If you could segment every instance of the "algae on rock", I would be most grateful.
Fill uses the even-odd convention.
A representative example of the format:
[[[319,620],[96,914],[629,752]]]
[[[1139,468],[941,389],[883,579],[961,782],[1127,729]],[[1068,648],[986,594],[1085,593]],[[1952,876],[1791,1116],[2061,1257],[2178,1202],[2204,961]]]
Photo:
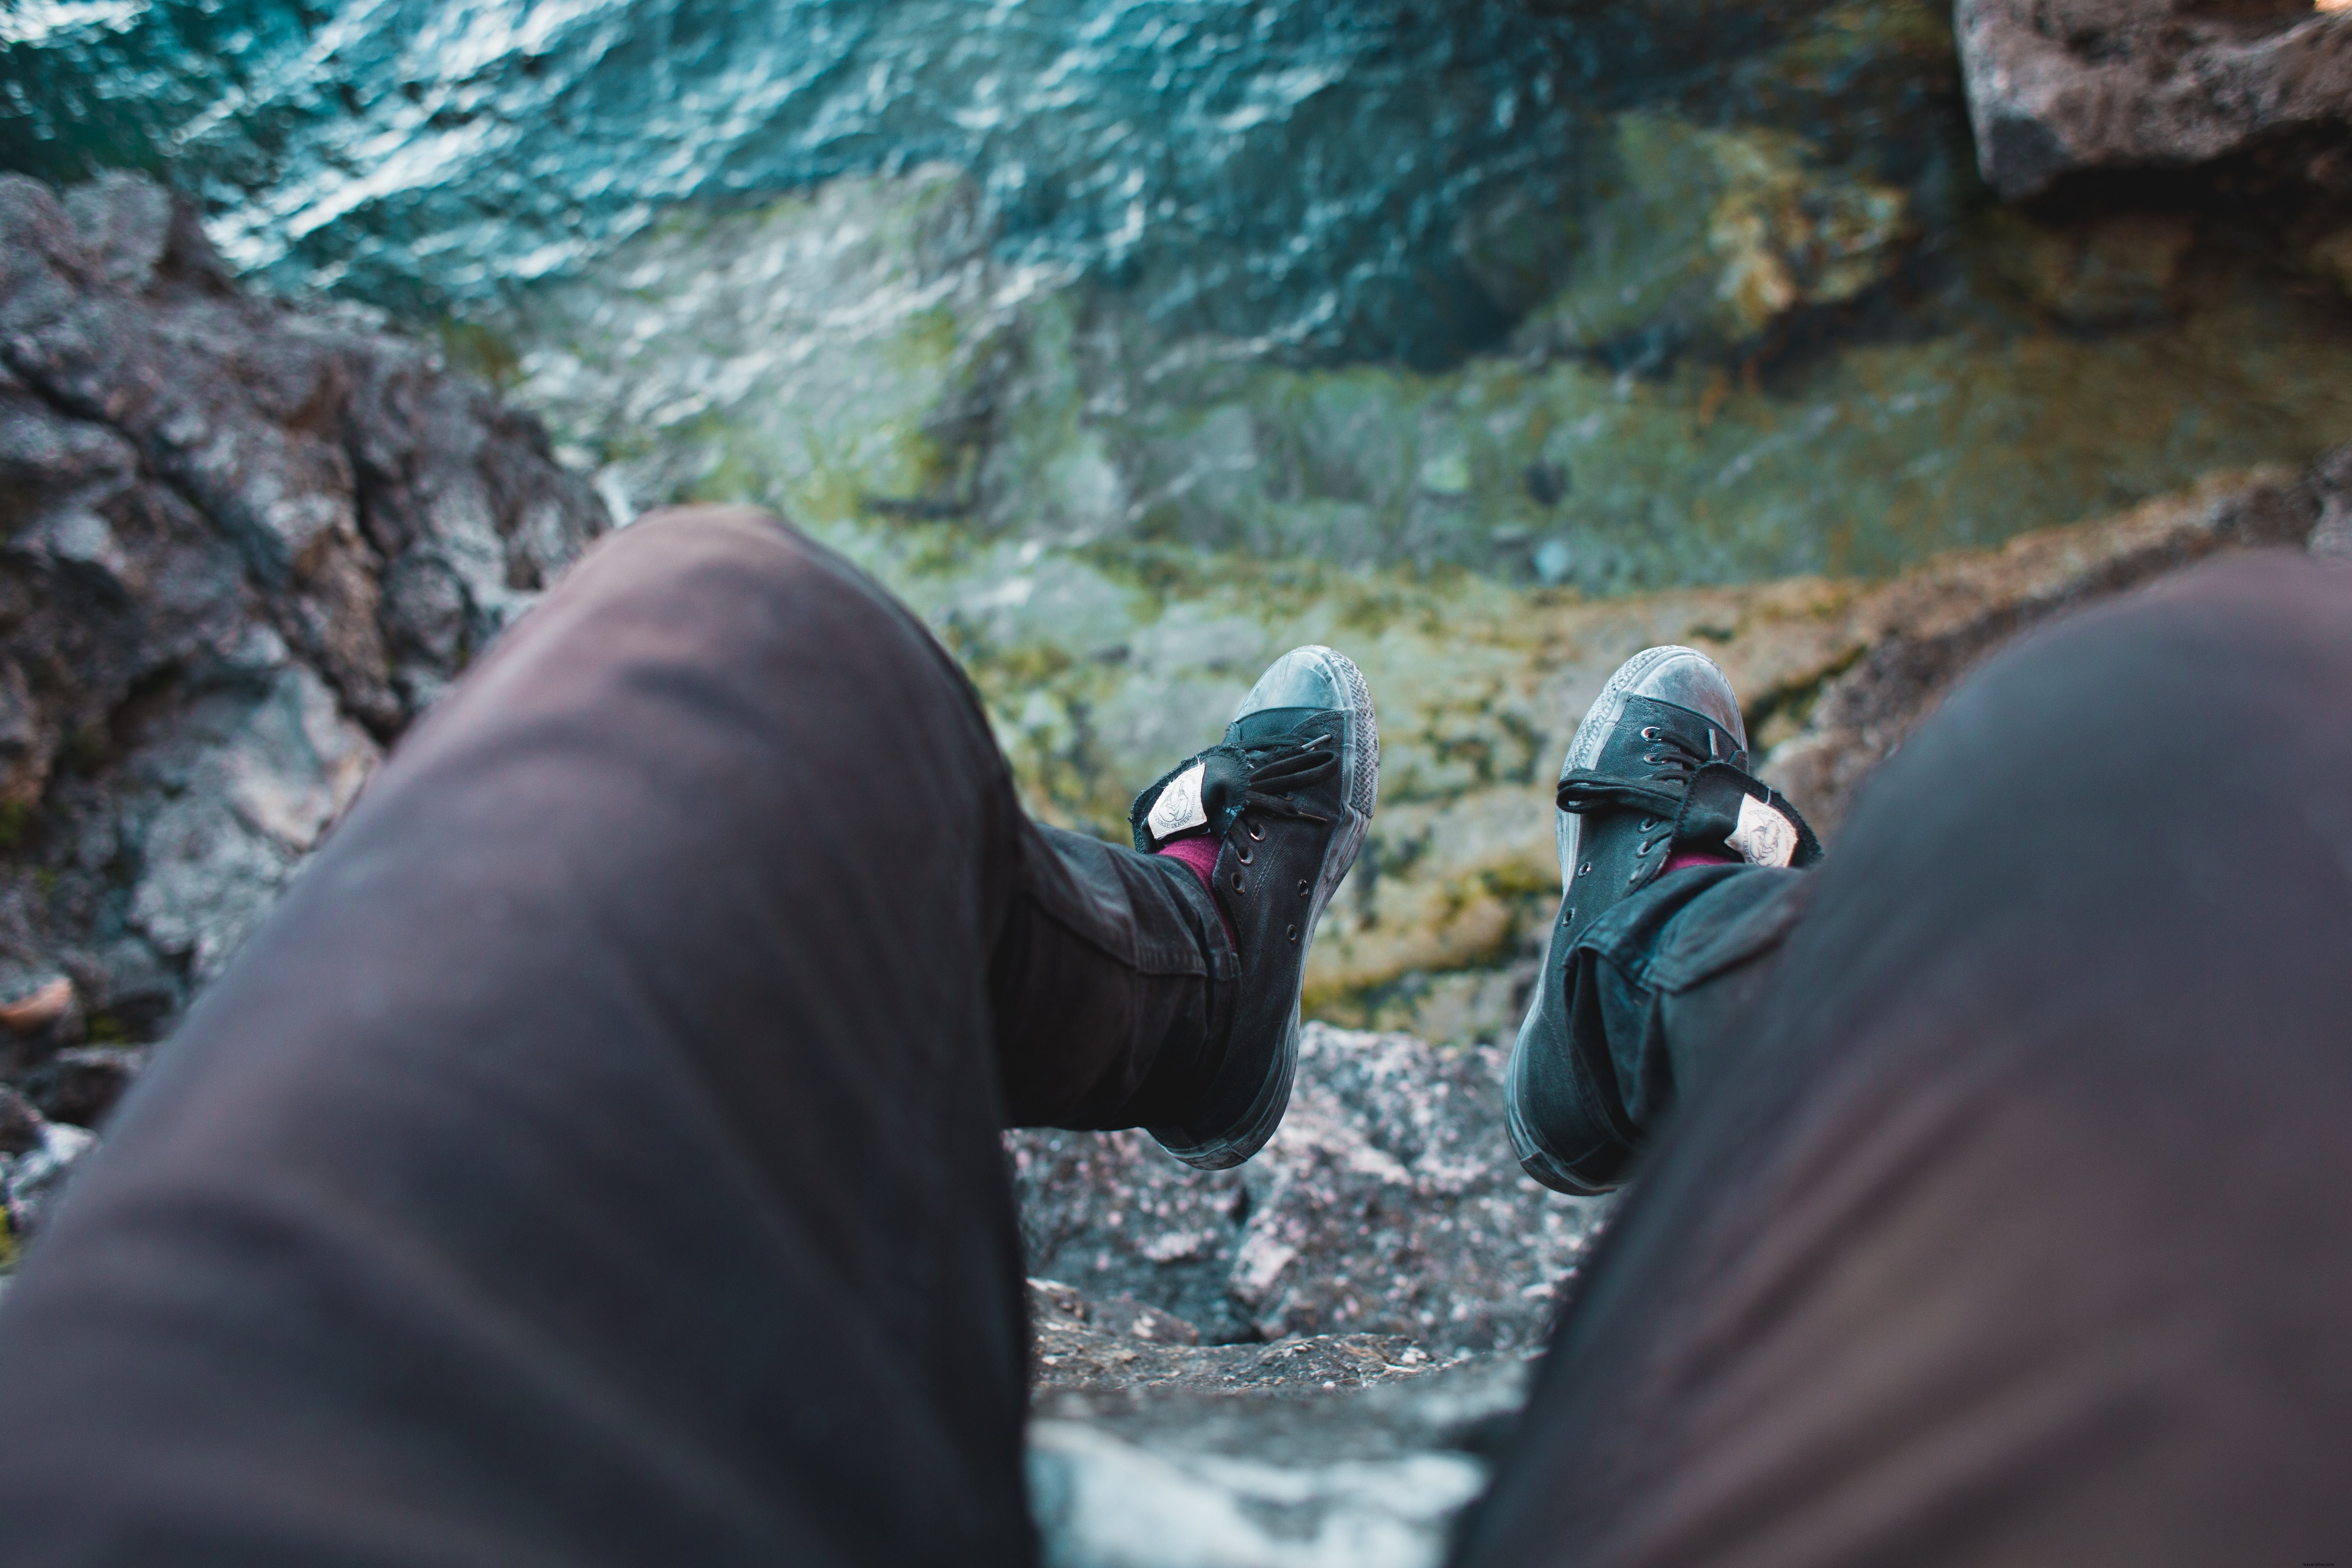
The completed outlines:
[[[1300,367],[1259,342],[1162,336],[1112,289],[998,260],[969,183],[945,169],[845,181],[755,212],[678,216],[616,256],[610,272],[545,290],[507,324],[522,374],[519,384],[631,508],[683,499],[755,500],[891,555],[911,524],[952,521],[969,539],[912,552],[939,563],[1008,536],[1157,571],[1169,545],[1236,554],[1212,573],[1297,557],[1356,568],[1452,566],[1601,594],[1809,573],[1881,574],[1946,548],[1978,546],[2179,489],[2217,468],[2309,459],[2352,425],[2352,311],[2325,292],[2281,287],[2273,263],[2155,218],[2073,232],[2015,218],[1952,230],[1915,304],[1881,299],[1910,233],[1900,190],[1865,178],[1820,175],[1780,132],[1702,130],[1627,114],[1622,137],[1665,167],[1695,167],[1641,200],[1680,217],[1625,267],[1634,288],[1605,266],[1531,316],[1527,331],[1578,323],[1542,354],[1480,357],[1437,374],[1377,364]],[[1853,323],[1772,358],[1758,327],[1851,308]],[[1654,340],[1683,350],[1617,369],[1611,346]]]
[[[1913,234],[1906,192],[1862,175],[1840,177],[1819,169],[1813,149],[1794,134],[1765,129],[1708,130],[1658,115],[1636,112],[1620,116],[1614,125],[1612,166],[1584,211],[1553,222],[1570,228],[1566,283],[1532,310],[1513,336],[1522,353],[1664,356],[1685,343],[1719,352],[1753,338],[1799,307],[1849,301],[1889,275]]]

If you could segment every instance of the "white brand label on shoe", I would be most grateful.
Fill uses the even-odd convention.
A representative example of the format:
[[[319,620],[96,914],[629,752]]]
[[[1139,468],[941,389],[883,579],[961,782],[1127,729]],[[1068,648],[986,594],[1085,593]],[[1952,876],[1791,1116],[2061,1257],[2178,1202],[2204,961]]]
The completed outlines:
[[[1784,868],[1790,864],[1798,844],[1795,826],[1786,816],[1751,796],[1742,795],[1736,828],[1726,838],[1725,843],[1748,864]]]
[[[1208,822],[1202,797],[1205,764],[1197,763],[1168,783],[1146,817],[1146,826],[1156,842],[1163,841],[1189,829],[1205,826]]]

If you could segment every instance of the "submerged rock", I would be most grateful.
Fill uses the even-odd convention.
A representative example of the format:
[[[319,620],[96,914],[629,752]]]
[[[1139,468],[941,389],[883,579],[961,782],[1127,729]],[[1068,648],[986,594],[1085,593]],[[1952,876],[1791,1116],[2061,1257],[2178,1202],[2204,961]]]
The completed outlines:
[[[1793,134],[1764,129],[1709,130],[1654,114],[1628,113],[1615,121],[1614,160],[1596,199],[1574,215],[1515,215],[1514,230],[1546,222],[1559,231],[1565,286],[1522,304],[1535,307],[1513,336],[1522,353],[1611,353],[1621,361],[1647,353],[1663,358],[1686,343],[1718,352],[1749,341],[1801,307],[1848,302],[1889,275],[1914,233],[1904,190],[1868,178],[1821,169],[1816,150]],[[1489,289],[1517,298],[1526,288],[1497,276]],[[1528,250],[1537,242],[1508,232],[1496,237]],[[1474,259],[1494,254],[1492,240],[1470,247]]]
[[[1988,182],[2010,200],[2032,196],[2074,172],[2189,166],[2315,131],[2340,136],[2352,123],[2352,16],[2299,0],[2259,0],[2242,5],[2147,4],[2145,0],[1958,0],[1955,20],[1980,165]]]
[[[1271,342],[1171,332],[1116,289],[1004,258],[979,190],[951,168],[845,179],[752,210],[677,210],[593,275],[533,291],[496,321],[528,398],[633,509],[684,499],[756,501],[824,532],[920,602],[945,601],[990,546],[1083,551],[1085,563],[1144,583],[1129,605],[1084,605],[1087,658],[1130,644],[1136,601],[1199,571],[1171,552],[1213,551],[1219,563],[1472,570],[1504,582],[1606,594],[1817,573],[1871,575],[2179,489],[2218,468],[2308,460],[2352,428],[2352,319],[2328,290],[2280,288],[2275,258],[2217,244],[2189,266],[2196,231],[2177,220],[1954,222],[1870,162],[1867,140],[1836,148],[1770,125],[1711,126],[1646,110],[1601,122],[1609,169],[1586,200],[1559,208],[1526,195],[1467,216],[1463,247],[1528,310],[1517,348],[1426,374],[1386,364],[1300,365]],[[1021,620],[1020,603],[979,605],[990,621]]]
[[[2183,265],[2197,239],[2196,225],[2187,216],[2175,213],[2128,212],[2099,216],[2065,225],[2034,223],[2003,211],[1987,221],[2003,241],[1995,254],[1997,269],[2035,304],[2069,327],[2083,329],[2110,328],[2160,320],[2180,305]]]

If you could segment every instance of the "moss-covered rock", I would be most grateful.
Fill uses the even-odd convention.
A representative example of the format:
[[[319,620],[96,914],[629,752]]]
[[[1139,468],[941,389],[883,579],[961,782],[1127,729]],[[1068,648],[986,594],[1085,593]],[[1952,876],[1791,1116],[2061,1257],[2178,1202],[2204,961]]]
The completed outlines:
[[[1603,245],[1530,324],[1580,322],[1562,344],[1423,374],[1391,365],[1295,366],[1261,342],[1163,337],[1111,290],[999,260],[968,182],[946,169],[851,181],[751,212],[676,216],[594,278],[546,292],[506,326],[520,384],[629,506],[685,499],[755,500],[815,525],[922,535],[915,552],[938,559],[1007,539],[1124,552],[1133,572],[1155,571],[1167,545],[1357,568],[1460,566],[1497,579],[1612,593],[1810,573],[1868,574],[2168,493],[2221,468],[2310,459],[2352,424],[2352,308],[2334,288],[2294,281],[2278,259],[2174,217],[2135,215],[2063,225],[1990,213],[1949,231],[1909,305],[1880,284],[1908,233],[1899,190],[1861,175],[1831,176],[1783,132],[1706,130],[1638,113],[1618,123],[1653,180],[1627,210],[1623,256]],[[1610,345],[1650,338],[1686,352],[1622,366]],[[923,531],[939,521],[959,525],[961,543]]]
[[[1517,347],[1540,353],[1661,353],[1687,344],[1718,351],[1750,341],[1798,308],[1849,301],[1889,275],[1914,233],[1905,191],[1864,175],[1842,174],[1821,168],[1814,148],[1794,134],[1763,128],[1711,131],[1659,114],[1620,115],[1613,127],[1613,156],[1594,199],[1577,213],[1547,217],[1569,232],[1558,248],[1569,258],[1564,285],[1537,307],[1515,335]]]

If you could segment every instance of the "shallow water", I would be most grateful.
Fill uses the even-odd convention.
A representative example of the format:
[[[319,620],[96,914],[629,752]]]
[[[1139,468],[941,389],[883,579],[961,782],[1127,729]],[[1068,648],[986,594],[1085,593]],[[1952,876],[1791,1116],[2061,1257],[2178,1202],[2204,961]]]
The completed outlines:
[[[325,286],[413,311],[580,269],[672,202],[723,203],[938,159],[974,173],[1013,257],[1076,266],[1139,289],[1154,319],[1340,353],[1438,363],[1496,337],[1507,321],[1450,247],[1458,216],[1496,187],[1550,195],[1569,167],[1595,82],[1597,27],[1535,16],[1517,0],[1431,6],[1404,0],[349,0],[329,6],[136,0],[27,0],[8,14],[6,161],[51,174],[121,162],[159,162],[207,190],[233,255],[286,284]]]
[[[1233,563],[1305,557],[1351,568],[1451,567],[1597,594],[1810,572],[1865,574],[2149,498],[2223,466],[2308,460],[2352,422],[2352,310],[2259,220],[1999,211],[1976,180],[1944,0],[17,0],[0,20],[0,163],[60,179],[114,163],[151,165],[206,195],[219,242],[268,286],[354,297],[431,328],[537,410],[626,510],[682,499],[755,500],[821,525],[888,529],[909,515],[1055,547],[1197,546]]]

